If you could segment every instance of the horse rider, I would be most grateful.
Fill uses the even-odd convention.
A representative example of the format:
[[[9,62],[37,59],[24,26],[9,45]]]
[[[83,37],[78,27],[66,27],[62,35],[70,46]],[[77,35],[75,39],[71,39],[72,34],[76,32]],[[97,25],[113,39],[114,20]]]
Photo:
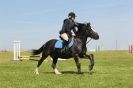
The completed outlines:
[[[74,12],[70,12],[68,15],[68,16],[69,17],[64,20],[62,28],[59,33],[60,33],[60,37],[62,38],[64,42],[63,43],[63,51],[65,51],[69,48],[67,47],[68,45],[69,38],[70,38],[74,36],[77,36],[75,35],[76,31],[75,26],[76,28],[76,22],[74,21],[76,16]]]

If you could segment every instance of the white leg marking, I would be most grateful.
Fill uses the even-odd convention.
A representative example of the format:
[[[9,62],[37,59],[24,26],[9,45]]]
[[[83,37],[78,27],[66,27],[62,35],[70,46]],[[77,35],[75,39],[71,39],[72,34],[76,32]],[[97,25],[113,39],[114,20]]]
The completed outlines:
[[[55,68],[54,70],[55,74],[60,75],[58,74],[63,74],[60,72]]]
[[[39,75],[38,68],[36,68],[35,71],[36,75]]]

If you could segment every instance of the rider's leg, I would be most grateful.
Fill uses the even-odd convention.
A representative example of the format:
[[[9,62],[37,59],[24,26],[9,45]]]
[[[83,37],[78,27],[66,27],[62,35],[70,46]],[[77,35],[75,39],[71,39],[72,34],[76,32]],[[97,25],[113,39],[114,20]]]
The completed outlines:
[[[62,33],[64,34],[61,34],[61,38],[64,40],[63,43],[63,47],[62,52],[65,52],[67,48],[68,42],[68,35],[66,33]]]
[[[63,40],[68,41],[68,37],[67,33],[63,33],[62,35],[61,33],[61,38],[63,38]]]

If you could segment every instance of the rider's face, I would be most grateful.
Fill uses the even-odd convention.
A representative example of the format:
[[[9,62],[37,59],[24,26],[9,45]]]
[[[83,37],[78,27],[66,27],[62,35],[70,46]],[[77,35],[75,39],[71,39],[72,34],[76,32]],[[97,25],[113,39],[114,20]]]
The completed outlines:
[[[69,20],[70,19],[74,21],[75,19],[75,17],[69,16]]]
[[[72,17],[73,22],[75,19],[75,17]]]

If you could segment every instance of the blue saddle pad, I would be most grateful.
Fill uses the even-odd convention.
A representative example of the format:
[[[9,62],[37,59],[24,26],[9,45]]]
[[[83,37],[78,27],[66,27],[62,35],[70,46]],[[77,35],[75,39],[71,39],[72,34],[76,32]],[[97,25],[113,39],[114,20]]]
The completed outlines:
[[[57,48],[63,48],[63,40],[59,39],[60,40],[57,40],[54,47]],[[74,38],[70,38],[72,39],[69,39],[68,43],[69,41],[69,43],[67,47],[69,48],[73,45],[74,41]]]

